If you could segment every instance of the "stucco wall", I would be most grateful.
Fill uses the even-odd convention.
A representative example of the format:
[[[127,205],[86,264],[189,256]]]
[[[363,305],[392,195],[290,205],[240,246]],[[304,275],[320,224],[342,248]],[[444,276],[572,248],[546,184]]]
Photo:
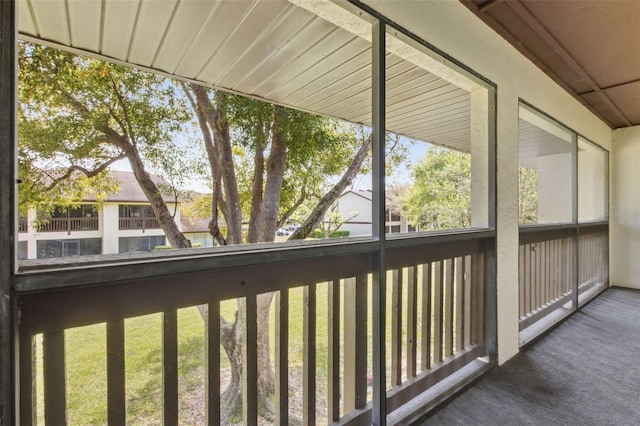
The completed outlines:
[[[640,174],[637,169],[640,162],[640,126],[630,128],[615,130],[613,141],[613,149],[611,153],[610,191],[610,278],[613,285],[636,288],[640,289]]]
[[[568,94],[497,34],[490,29],[458,1],[394,1],[364,0],[368,5],[495,83],[497,87],[497,231],[498,351],[498,360],[502,364],[518,352],[518,195],[517,191],[518,169],[518,99],[522,98],[584,136],[607,149],[611,147],[612,131],[576,100]]]

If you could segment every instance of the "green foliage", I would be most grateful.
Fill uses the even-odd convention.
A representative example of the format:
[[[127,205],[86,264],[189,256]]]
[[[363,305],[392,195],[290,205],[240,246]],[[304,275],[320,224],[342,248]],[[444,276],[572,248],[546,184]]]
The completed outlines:
[[[329,235],[329,238],[340,238],[347,237],[350,235],[350,231],[346,230],[334,230],[336,231],[332,231]],[[316,229],[308,236],[311,238],[324,238],[325,236],[324,232],[320,229]]]
[[[168,250],[172,249],[171,245],[156,245],[158,246],[154,246],[154,251]]]
[[[439,147],[432,146],[421,161],[415,165],[412,171],[413,184],[404,195],[400,197],[401,211],[415,224],[419,224],[423,230],[437,230],[471,227],[471,168],[470,155],[465,153]]]
[[[534,224],[538,223],[538,171],[535,169],[520,167],[519,172],[519,224]]]
[[[77,201],[93,193],[100,199],[117,189],[117,185],[109,181],[106,173],[92,173],[103,169],[116,159],[135,156],[168,166],[167,160],[176,149],[172,139],[188,118],[186,106],[166,79],[157,75],[21,41],[18,45],[19,53],[19,123],[18,132],[19,146],[18,171],[22,184],[19,189],[19,203],[21,210],[48,203],[63,205]],[[76,170],[68,176],[67,171]]]

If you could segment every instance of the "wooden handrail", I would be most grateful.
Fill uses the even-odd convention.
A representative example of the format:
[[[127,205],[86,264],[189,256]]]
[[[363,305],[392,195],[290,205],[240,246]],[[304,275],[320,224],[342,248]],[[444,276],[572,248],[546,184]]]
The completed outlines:
[[[369,295],[375,252],[356,251],[336,256],[319,256],[253,264],[246,262],[239,268],[211,268],[206,271],[160,276],[148,279],[127,279],[91,286],[44,290],[19,294],[21,310],[20,351],[31,354],[33,337],[41,332],[45,335],[44,365],[49,368],[44,385],[45,418],[64,423],[64,401],[51,394],[65,395],[65,377],[74,373],[65,366],[64,340],[59,338],[67,329],[106,322],[107,412],[109,422],[120,423],[124,420],[124,361],[121,355],[125,338],[124,321],[128,318],[159,312],[163,318],[163,417],[177,422],[177,309],[208,304],[209,317],[205,318],[209,351],[206,356],[208,397],[205,410],[211,421],[219,420],[220,376],[220,324],[217,319],[221,301],[241,297],[245,309],[243,338],[248,364],[246,368],[245,421],[254,422],[258,415],[258,402],[254,393],[257,376],[257,329],[256,296],[276,290],[276,314],[280,319],[275,326],[276,415],[285,424],[291,417],[287,396],[291,385],[287,377],[291,360],[286,352],[289,342],[288,320],[293,305],[288,296],[291,290],[302,288],[304,295],[303,318],[303,389],[297,389],[303,397],[304,409],[300,413],[308,423],[339,421],[353,417],[361,420],[370,417],[371,406],[367,405],[368,367],[368,320],[372,302]],[[390,285],[401,296],[393,299],[390,313],[398,329],[390,343],[393,348],[388,361],[399,367],[394,387],[387,395],[390,413],[486,352],[484,333],[484,301],[487,252],[494,243],[493,237],[430,243],[391,247],[387,250]],[[315,380],[319,368],[317,352],[327,345],[327,401],[330,419],[317,418],[318,391]],[[33,413],[33,365],[29,363],[20,369],[21,413]],[[330,312],[331,324],[326,343],[318,340],[317,322],[321,312]],[[318,298],[319,286],[327,287],[328,298]],[[341,340],[344,348],[341,356],[339,348]],[[405,296],[409,304],[401,303]],[[409,319],[405,328],[404,316]]]

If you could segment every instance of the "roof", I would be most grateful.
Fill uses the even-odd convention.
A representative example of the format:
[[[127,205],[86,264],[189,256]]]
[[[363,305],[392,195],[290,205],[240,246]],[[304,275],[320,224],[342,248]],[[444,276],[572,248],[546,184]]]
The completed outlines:
[[[568,1],[502,0],[459,0],[498,33],[554,80],[613,128],[640,125],[640,28],[640,1]]]
[[[209,227],[208,227],[210,220],[209,218],[204,219],[200,218],[193,218],[185,217],[183,212],[180,217],[180,228],[183,233],[190,233],[209,232]]]
[[[149,200],[142,190],[133,172],[121,171],[109,171],[109,175],[119,184],[119,189],[116,193],[108,195],[106,201],[109,202],[132,202],[149,203]],[[159,184],[165,181],[159,176],[151,174],[150,176],[154,183]],[[166,202],[170,202],[174,201],[173,197],[167,194],[162,194]],[[95,201],[95,196],[87,196],[85,201]]]
[[[372,192],[369,190],[348,190],[350,191],[345,191],[341,196],[341,197],[351,193],[364,198],[368,200],[368,201],[372,201]]]

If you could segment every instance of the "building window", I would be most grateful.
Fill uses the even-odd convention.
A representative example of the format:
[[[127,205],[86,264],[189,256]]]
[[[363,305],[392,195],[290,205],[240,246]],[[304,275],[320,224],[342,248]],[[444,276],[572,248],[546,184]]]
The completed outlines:
[[[28,242],[26,241],[19,241],[18,244],[18,260],[24,260],[28,258]]]
[[[153,250],[157,246],[162,246],[166,244],[166,240],[165,236],[149,236],[147,237],[125,237],[119,238],[119,253],[131,252],[144,251],[149,251]]]
[[[37,258],[49,258],[75,256],[80,256],[102,254],[102,238],[91,238],[89,239],[79,239],[45,240],[37,241]]]

